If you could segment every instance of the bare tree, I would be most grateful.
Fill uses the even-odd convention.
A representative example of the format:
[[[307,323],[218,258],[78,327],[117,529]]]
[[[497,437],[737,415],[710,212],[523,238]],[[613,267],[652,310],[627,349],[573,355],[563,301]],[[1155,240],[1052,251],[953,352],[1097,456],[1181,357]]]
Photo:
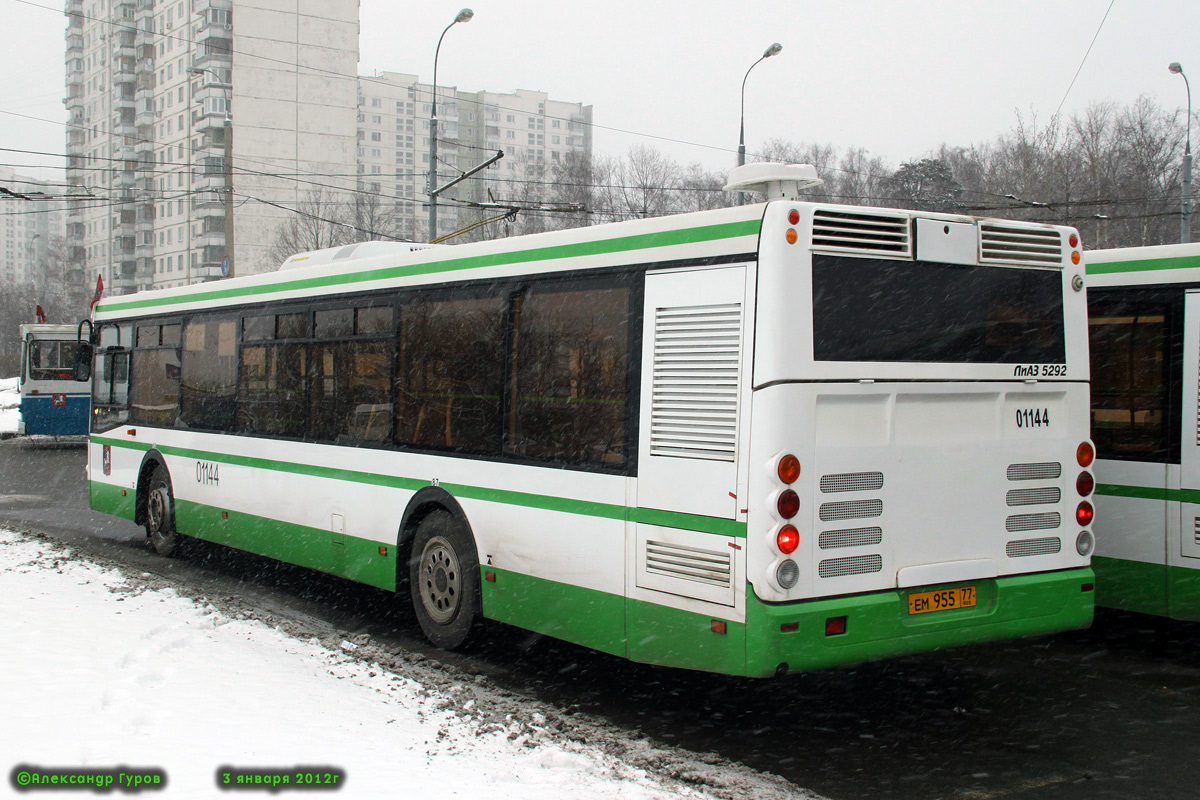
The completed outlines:
[[[277,228],[268,257],[276,263],[281,263],[296,253],[329,248],[351,241],[350,230],[344,220],[343,208],[339,200],[331,193],[321,187],[307,193],[299,203],[293,214]]]

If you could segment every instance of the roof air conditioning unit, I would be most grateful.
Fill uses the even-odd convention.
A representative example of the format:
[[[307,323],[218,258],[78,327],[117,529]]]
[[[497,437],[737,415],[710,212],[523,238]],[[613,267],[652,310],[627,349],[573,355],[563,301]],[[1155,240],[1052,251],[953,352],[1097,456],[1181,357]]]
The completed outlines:
[[[798,200],[800,191],[820,185],[824,182],[818,178],[815,167],[807,164],[787,165],[772,163],[755,163],[737,167],[729,173],[728,182],[724,187],[724,191],[753,191],[765,194],[767,200],[782,199]]]

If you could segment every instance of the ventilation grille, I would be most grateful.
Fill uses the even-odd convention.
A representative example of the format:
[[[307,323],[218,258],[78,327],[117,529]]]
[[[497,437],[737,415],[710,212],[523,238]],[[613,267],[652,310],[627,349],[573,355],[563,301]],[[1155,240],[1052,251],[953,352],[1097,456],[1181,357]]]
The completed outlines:
[[[882,540],[882,529],[878,527],[867,527],[861,528],[833,530],[820,532],[818,542],[820,549],[834,549],[851,547],[868,546],[880,544]]]
[[[1007,492],[1006,500],[1008,506],[1021,506],[1045,504],[1055,504],[1061,501],[1061,490],[1057,487],[1046,487],[1044,488],[1016,489]]]
[[[1013,262],[1062,265],[1062,234],[1056,230],[1021,227],[1004,224],[982,222],[980,226],[981,246],[981,263],[1008,263]]]
[[[883,487],[884,477],[881,472],[867,472],[863,473],[845,473],[822,476],[819,483],[821,492],[826,493],[879,490]]]
[[[651,540],[646,542],[646,572],[672,578],[693,581],[714,586],[730,587],[732,574],[731,555],[727,552],[713,551],[694,547]]]
[[[1016,540],[1008,542],[1006,546],[1006,555],[1010,558],[1055,554],[1061,551],[1061,539],[1056,537]]]
[[[1060,463],[1047,462],[1047,463],[1013,464],[1007,468],[1007,480],[1012,481],[1056,479],[1061,476],[1062,468]]]
[[[741,318],[741,304],[656,309],[655,319],[650,454],[732,462],[735,458]]]
[[[822,560],[818,566],[818,573],[821,578],[827,578],[876,573],[882,571],[882,555],[862,555],[834,559]]]
[[[906,256],[911,256],[910,220],[908,215],[837,211],[826,209],[816,209],[813,219],[813,248]]]
[[[1006,530],[1010,532],[1042,530],[1047,530],[1059,528],[1061,524],[1061,515],[1056,512],[1017,515],[1009,516],[1006,520]]]
[[[882,514],[883,505],[881,500],[862,500],[858,501],[847,501],[827,503],[821,505],[819,509],[819,516],[822,521],[840,520],[877,517]]]

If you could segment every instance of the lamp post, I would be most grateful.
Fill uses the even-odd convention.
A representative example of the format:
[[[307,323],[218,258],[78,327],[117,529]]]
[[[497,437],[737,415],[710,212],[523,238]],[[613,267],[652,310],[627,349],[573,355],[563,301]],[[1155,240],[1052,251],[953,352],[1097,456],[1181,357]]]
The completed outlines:
[[[234,277],[234,235],[233,202],[232,145],[231,91],[223,82],[219,73],[210,68],[191,66],[186,68],[189,74],[201,75],[207,73],[213,76],[226,95],[225,117],[223,124],[224,153],[223,162],[225,190],[224,197],[225,257],[228,261],[228,270],[224,277]]]
[[[429,193],[429,237],[430,241],[437,238],[437,147],[437,130],[438,126],[437,109],[437,63],[441,44],[445,35],[454,24],[469,22],[473,16],[473,11],[468,8],[463,8],[443,31],[439,38],[435,54],[433,74],[431,116],[430,123],[430,149],[428,185]]]
[[[758,60],[753,63],[747,71],[744,77],[741,88],[741,102],[740,125],[738,155],[738,166],[743,166],[745,162],[745,156],[746,150],[745,146],[744,125],[745,87],[749,74],[758,63],[781,52],[783,46],[779,43],[773,43]],[[737,194],[737,204],[742,206],[745,202],[745,195],[742,191]]]
[[[1180,243],[1191,243],[1191,225],[1192,203],[1191,176],[1192,158],[1190,144],[1191,111],[1190,84],[1180,62],[1173,62],[1168,66],[1170,73],[1179,74],[1184,79],[1187,90],[1187,115],[1185,119],[1187,130],[1185,152],[1183,160],[1180,235]]]

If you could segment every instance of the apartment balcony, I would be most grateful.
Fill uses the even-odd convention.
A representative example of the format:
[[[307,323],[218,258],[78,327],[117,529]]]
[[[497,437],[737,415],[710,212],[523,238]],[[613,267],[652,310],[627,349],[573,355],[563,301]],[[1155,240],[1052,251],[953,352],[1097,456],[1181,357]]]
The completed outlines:
[[[65,37],[67,56],[73,55],[81,56],[84,49],[84,38],[82,33],[68,29]]]
[[[151,102],[148,98],[136,104],[135,105],[135,112],[134,123],[139,129],[147,127],[152,128],[157,123],[158,117],[152,106],[148,107]],[[153,147],[153,133],[145,139],[152,140],[148,143]]]
[[[82,18],[83,12],[83,0],[66,0],[64,12],[67,16],[78,15]]]

